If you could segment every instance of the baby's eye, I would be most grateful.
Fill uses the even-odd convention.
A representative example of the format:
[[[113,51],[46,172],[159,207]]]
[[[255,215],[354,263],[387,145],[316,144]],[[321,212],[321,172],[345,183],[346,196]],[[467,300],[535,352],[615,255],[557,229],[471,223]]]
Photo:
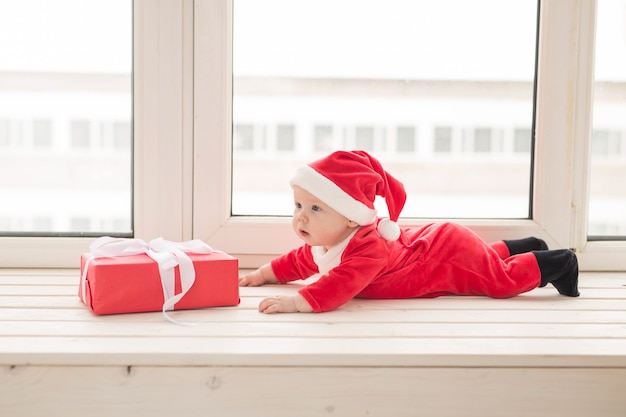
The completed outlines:
[[[317,205],[313,205],[312,208],[313,211],[320,211],[321,209],[322,208]]]
[[[297,202],[295,202],[295,207],[299,209],[303,207],[302,206],[301,203]]]

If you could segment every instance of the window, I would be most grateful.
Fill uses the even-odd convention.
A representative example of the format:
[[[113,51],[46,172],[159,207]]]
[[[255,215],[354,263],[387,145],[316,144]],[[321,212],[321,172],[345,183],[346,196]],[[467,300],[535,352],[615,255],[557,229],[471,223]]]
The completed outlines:
[[[415,152],[416,148],[416,135],[414,127],[409,127],[399,126],[396,131],[397,135],[396,140],[396,151],[399,153],[411,153]]]
[[[476,128],[474,131],[474,142],[473,151],[477,153],[491,153],[493,149],[492,142],[492,130],[487,128]]]
[[[622,142],[621,131],[615,130],[593,130],[591,137],[591,153],[592,157],[600,159],[603,158],[607,158],[622,159]]]
[[[132,0],[59,1],[24,0],[17,2],[1,2],[0,7],[0,136],[0,142],[7,151],[0,154],[0,191],[0,217],[17,219],[3,223],[8,229],[0,230],[0,235],[23,236],[78,236],[99,234],[106,231],[93,227],[102,219],[126,219],[117,228],[106,233],[132,236],[132,143],[130,130],[132,114]],[[98,152],[75,152],[88,150],[99,143]],[[102,133],[102,142],[93,138],[94,133]],[[101,151],[115,148],[121,152],[115,154]],[[101,125],[103,130],[93,129]]]
[[[295,127],[292,125],[278,125],[276,129],[276,149],[279,151],[293,151],[295,148]]]
[[[250,38],[241,38],[241,27],[255,34],[263,33],[263,27],[256,26],[264,12],[275,6],[281,16],[297,17],[280,24],[291,24],[286,32],[293,34],[309,21],[319,27],[326,2],[320,2],[320,10],[298,8],[298,2],[229,0],[214,2],[198,0],[198,19],[214,22],[211,26],[197,26],[196,40],[208,46],[197,50],[195,72],[211,94],[196,96],[198,111],[210,115],[196,123],[196,137],[230,137],[230,107],[232,102],[234,126],[272,89],[272,98],[267,105],[283,104],[297,94],[307,99],[287,107],[281,114],[301,115],[334,127],[334,147],[345,145],[357,126],[373,125],[382,126],[389,132],[396,126],[416,126],[416,132],[422,132],[415,161],[421,168],[419,180],[450,199],[450,204],[436,206],[468,209],[465,199],[461,205],[450,191],[440,188],[442,175],[449,164],[460,179],[476,174],[477,167],[499,192],[492,201],[499,201],[514,188],[518,200],[513,218],[493,218],[483,211],[477,219],[456,219],[471,227],[487,240],[535,235],[545,238],[552,247],[572,247],[578,250],[581,267],[589,269],[626,268],[623,255],[624,248],[615,242],[600,246],[590,242],[578,231],[586,230],[585,167],[587,155],[582,146],[591,113],[587,97],[590,90],[589,68],[592,63],[595,1],[579,3],[545,0],[539,3],[539,27],[525,27],[539,44],[514,44],[499,35],[487,54],[494,55],[514,51],[522,56],[537,55],[537,84],[528,83],[529,61],[525,58],[518,62],[516,74],[495,84],[488,79],[472,80],[487,98],[473,103],[468,99],[469,80],[450,77],[450,71],[463,67],[477,69],[482,55],[469,48],[465,60],[440,72],[441,76],[423,83],[403,76],[397,83],[389,79],[366,77],[367,83],[351,82],[344,71],[339,78],[329,76],[339,62],[350,61],[357,76],[370,69],[369,65],[359,65],[360,51],[371,55],[382,49],[389,53],[402,48],[401,44],[368,38],[359,49],[359,35],[328,38],[352,54],[334,53],[331,44],[323,57],[311,55],[312,46],[326,45],[324,34],[308,42],[299,42],[301,49],[284,47],[285,28],[279,25],[272,27],[270,39],[257,49]],[[212,208],[213,220],[204,215],[194,215],[194,227],[214,245],[241,256],[242,264],[256,265],[300,243],[289,228],[289,218],[270,216],[232,215],[229,204],[215,205],[215,194],[233,202],[233,213],[239,196],[247,194],[238,184],[238,178],[249,180],[253,176],[236,174],[240,154],[219,142],[217,151],[202,139],[194,145],[215,156],[213,167],[226,158],[233,163],[233,188],[205,169],[196,170],[211,190],[195,200],[203,213]],[[500,130],[501,135],[496,146],[502,157],[467,160],[466,145],[466,130],[484,126]],[[293,157],[278,164],[263,161],[264,155],[255,154],[260,164],[253,171],[267,173],[269,166],[286,180],[296,167],[314,157],[306,146],[297,146]],[[510,9],[511,4],[528,6],[528,2],[497,4],[473,0],[459,6],[483,10],[493,22],[483,25],[477,19],[466,19],[492,33],[506,33],[510,22],[494,30],[495,16],[501,16],[500,6]],[[496,112],[481,111],[482,116],[469,121],[467,108],[483,110],[488,100],[498,103]],[[450,50],[428,28],[428,37],[435,51]],[[371,94],[383,90],[389,98],[395,90],[403,92],[384,105]],[[304,61],[309,72],[293,79],[285,75]],[[332,26],[341,26],[341,2],[334,2]],[[227,39],[232,32],[233,56],[214,39]],[[265,177],[255,184],[249,183],[250,191],[276,184]],[[407,106],[413,94],[417,97],[435,96],[439,99],[429,103],[415,102]],[[510,176],[484,162],[500,158]],[[442,60],[420,56],[419,64],[427,67]],[[448,135],[436,140],[435,127],[450,128]],[[206,56],[228,63],[218,68],[207,64]],[[429,221],[428,213],[424,219],[404,218],[402,223],[413,224]],[[423,158],[429,158],[444,170],[431,171]],[[244,48],[256,52],[246,58],[237,52],[243,41]],[[398,72],[411,65],[389,65],[389,61],[379,61]],[[359,6],[359,17],[350,21],[353,28],[366,15]],[[387,2],[384,6],[397,11],[402,3]],[[318,62],[327,70],[312,77]],[[278,196],[286,187],[278,185],[273,195]],[[465,18],[470,15],[463,10],[455,15]],[[391,114],[397,119],[389,120],[379,116]],[[420,17],[432,20],[435,15],[430,13]],[[290,56],[291,62],[281,61],[281,56]],[[385,147],[383,159],[392,156]],[[311,136],[312,128],[299,131]],[[368,36],[375,38],[380,31],[372,31]],[[398,24],[394,31],[402,30],[406,25]],[[232,89],[222,88],[233,80]],[[511,62],[507,56],[497,63]],[[317,117],[312,117],[310,109],[316,109]],[[257,111],[255,121],[264,118]],[[523,14],[515,13],[517,23]],[[268,50],[272,59],[263,58]],[[275,200],[275,208],[284,204]]]
[[[45,232],[50,230],[54,227],[53,224],[53,219],[49,217],[34,217],[32,220],[32,230],[37,231]]]
[[[591,166],[588,229],[589,240],[626,239],[626,188],[624,181],[626,174],[626,100],[626,0],[598,0],[597,7],[595,74],[595,80],[593,106],[593,117],[590,141]]]
[[[237,124],[234,128],[233,137],[234,149],[244,151],[250,151],[254,149],[254,126],[247,124]]]
[[[503,130],[525,125],[530,132],[534,121],[534,91],[538,3],[525,0],[508,1],[488,0],[473,1],[453,0],[430,1],[382,0],[363,2],[355,0],[322,0],[307,8],[293,0],[233,0],[233,123],[235,127],[233,158],[233,201],[240,201],[265,190],[267,207],[274,205],[273,215],[283,213],[279,200],[288,200],[290,193],[287,181],[292,168],[336,149],[363,149],[376,155],[390,172],[402,171],[402,180],[410,191],[403,217],[506,218],[527,218],[530,203],[531,153],[516,157],[512,170],[510,151],[506,158],[494,157],[503,153]],[[277,116],[301,128],[276,148],[282,152],[280,157],[269,153],[256,159],[265,167],[254,167],[269,173],[254,180],[236,177],[253,177],[245,150],[240,147],[237,126],[253,118],[271,126]],[[345,133],[342,139],[332,143],[326,131],[316,130],[316,120],[325,120]],[[461,132],[462,155],[453,151],[453,131]],[[416,164],[408,167],[406,154],[416,153]],[[428,132],[420,141],[421,151],[417,149],[416,131]],[[254,214],[234,206],[233,215]],[[291,158],[286,162],[282,156],[290,150]],[[499,172],[497,182],[493,177],[493,172]],[[504,194],[502,183],[509,184]]]
[[[525,154],[530,153],[532,140],[531,134],[531,130],[528,128],[515,128],[513,138],[513,152],[516,154]]]
[[[375,140],[374,133],[375,131],[373,127],[362,126],[358,126],[355,128],[354,149],[360,149],[371,152],[375,152]]]
[[[131,123],[128,121],[117,121],[113,123],[113,147],[117,150],[126,152],[130,149],[132,145],[131,136]]]
[[[43,114],[24,113],[15,98],[17,89],[27,89],[29,103],[38,105],[48,102],[44,97],[50,90],[50,81],[66,87],[70,81],[77,83],[72,97],[82,102],[83,112],[66,117],[62,123],[53,123],[53,133],[63,133],[62,141],[53,140],[54,152],[67,153],[69,158],[77,156],[75,151],[70,152],[70,120],[92,120],[92,150],[105,155],[109,163],[90,171],[75,163],[56,163],[88,187],[93,193],[81,195],[81,199],[91,203],[90,226],[100,234],[129,229],[130,205],[134,214],[132,232],[137,237],[148,239],[160,236],[177,241],[191,239],[205,220],[215,220],[214,210],[226,209],[219,202],[228,200],[215,194],[218,186],[194,188],[194,169],[198,172],[196,184],[227,178],[216,171],[230,167],[220,150],[221,134],[202,137],[210,140],[211,150],[205,153],[201,139],[193,143],[194,121],[198,132],[202,133],[206,118],[216,117],[211,126],[220,126],[228,117],[220,112],[230,107],[224,103],[201,112],[202,116],[194,120],[193,81],[193,32],[194,8],[187,2],[140,0],[72,1],[38,1],[30,1],[0,2],[0,99],[0,120],[7,110],[14,113],[9,119],[9,147],[0,150],[0,170],[10,172],[11,176],[0,175],[0,230],[33,230],[33,220],[49,217],[58,201],[64,201],[65,196],[56,192],[45,198],[46,212],[36,217],[26,212],[4,215],[7,211],[5,187],[12,176],[25,174],[15,155],[32,154],[32,120],[50,118]],[[87,251],[93,237],[32,234],[26,236],[21,232],[8,236],[0,232],[0,267],[52,267],[77,268],[80,253]],[[94,74],[85,72],[43,79],[32,73],[30,78],[16,72],[6,72],[6,65],[16,63],[16,55],[25,63],[38,66],[54,52],[75,56],[80,51],[84,66],[115,63],[102,53],[122,37],[124,45],[113,49],[127,57],[135,50],[132,81],[129,72],[130,58],[123,61],[125,68],[106,77],[105,94],[92,101],[92,92],[79,90]],[[68,42],[59,42],[37,54],[25,54],[23,47],[17,52],[21,32],[33,24],[45,42],[53,35],[67,35]],[[130,177],[132,171],[134,187],[123,193],[128,204],[112,215],[111,190],[106,187],[94,187],[95,182],[121,175]],[[74,49],[75,25],[86,26],[85,33],[95,29],[105,37],[103,43],[90,43],[87,51]],[[132,169],[129,149],[115,151],[113,135],[115,123],[125,124],[127,130],[119,139],[132,134]],[[81,218],[81,213],[67,211],[75,205],[63,203],[64,216],[42,226],[68,230],[72,218]],[[66,5],[74,18],[68,29],[49,17],[62,10]],[[116,112],[93,118],[89,110],[94,101],[110,105]],[[193,202],[202,201],[206,195],[211,201],[210,208],[201,210],[205,214],[192,223]],[[106,18],[111,14],[120,20],[124,14],[129,17],[125,24],[113,24]],[[213,97],[221,97],[219,92],[231,86],[221,79]],[[17,11],[27,24],[15,29]],[[37,152],[43,162],[49,159],[45,149]],[[216,28],[210,25],[197,25],[199,31]],[[66,103],[57,102],[56,110],[62,113]],[[128,115],[133,107],[135,116],[131,122]],[[200,155],[197,165],[193,165],[194,155]],[[223,124],[229,131],[228,147],[230,147],[230,125]],[[6,29],[11,28],[11,36],[3,36]],[[227,63],[224,57],[211,62]],[[54,25],[54,30],[45,30],[46,25]],[[198,10],[203,10],[204,2],[200,0]],[[202,169],[214,170],[202,176]],[[227,50],[222,43],[218,50]],[[214,156],[218,160],[206,163]],[[221,0],[212,4],[222,6]],[[130,101],[131,81],[133,93]]]
[[[345,78],[290,79],[288,84],[277,81],[267,70],[268,63],[259,55],[249,60],[268,75],[260,85],[256,76],[236,74],[234,85],[232,65],[240,59],[233,51],[233,10],[240,0],[195,0],[191,8],[188,2],[134,0],[134,31],[135,41],[133,146],[134,178],[133,203],[135,236],[146,239],[160,236],[174,240],[201,239],[240,258],[240,267],[254,267],[299,244],[290,227],[291,197],[281,201],[287,179],[296,167],[314,157],[313,138],[307,148],[296,138],[294,154],[274,163],[268,161],[274,145],[274,126],[293,123],[296,135],[314,137],[314,125],[332,127],[332,147],[342,146],[356,126],[377,126],[386,132],[385,157],[394,158],[397,126],[414,126],[417,134],[415,161],[402,157],[403,170],[410,163],[421,164],[420,181],[435,191],[447,166],[454,168],[461,179],[482,167],[503,194],[516,184],[522,197],[515,207],[532,206],[519,218],[491,218],[482,211],[479,218],[458,219],[488,240],[536,235],[547,240],[552,247],[576,247],[582,270],[626,270],[626,245],[606,235],[601,241],[587,239],[589,205],[584,172],[590,160],[591,102],[595,2],[540,1],[540,13],[535,125],[530,126],[532,94],[527,82],[515,76],[498,85],[493,80],[472,80],[501,106],[495,116],[484,111],[481,120],[466,120],[467,105],[481,109],[485,101],[467,102],[467,80],[448,77],[453,66],[425,84],[417,80],[368,79],[369,93]],[[78,254],[87,249],[93,238],[21,237],[0,237],[0,266],[38,266],[77,267]],[[532,184],[501,175],[488,164],[471,165],[462,152],[463,130],[478,127],[502,129],[502,150],[511,149],[515,129],[527,129],[528,156],[523,152],[507,160],[507,170],[522,178],[529,179],[528,157],[534,155]],[[0,152],[1,166],[13,163],[15,153],[30,152],[33,120],[47,118],[41,115],[0,116],[9,126],[9,145]],[[244,117],[244,105],[254,105],[271,85],[274,104],[284,102],[295,90],[308,99],[271,117],[265,107]],[[112,116],[91,126],[92,145],[113,154],[111,142],[104,147],[101,131],[124,117]],[[254,151],[235,151],[237,124],[251,126]],[[33,217],[6,216],[0,211],[0,229],[32,229]],[[94,219],[90,226],[100,230],[118,230],[128,219],[126,215]],[[498,8],[479,0],[459,4],[481,9],[490,19],[501,14]],[[242,186],[258,192],[237,209],[247,215],[232,215]],[[436,153],[436,127],[449,128],[445,146],[446,152]],[[366,53],[402,46],[368,39]],[[280,9],[280,15],[307,14],[295,0]],[[398,93],[384,106],[368,97],[373,92]],[[477,67],[479,55],[464,54],[458,67]],[[466,204],[444,189],[449,205],[436,204],[454,210]],[[280,42],[285,33],[276,28],[276,54],[289,53]],[[526,57],[525,47],[502,40],[501,45]],[[401,224],[421,224],[433,220],[429,217],[415,218],[406,216]],[[250,175],[233,174],[242,161],[249,162]],[[622,131],[622,127],[598,122],[595,130]],[[427,95],[439,97],[429,103],[408,100]],[[277,3],[273,0],[253,1],[261,9]],[[473,26],[487,28],[490,34],[507,32],[475,22]],[[445,50],[442,44],[431,37],[433,50]],[[275,184],[277,189],[260,191],[259,184]],[[68,122],[53,126],[54,131],[70,129]],[[268,174],[283,176],[283,182],[269,181]],[[343,52],[335,57],[345,62],[354,59]],[[337,97],[336,101],[320,101],[320,95]],[[358,35],[349,39],[358,53]],[[521,61],[520,71],[527,73],[527,59]],[[505,7],[533,2],[503,2]],[[453,106],[443,100],[456,93]],[[419,59],[428,67],[437,59]],[[494,43],[488,54],[502,52]],[[233,104],[233,94],[246,99]],[[439,170],[431,170],[427,165],[437,163]],[[453,16],[467,16],[464,8]],[[398,4],[393,1],[384,5],[392,9]],[[290,120],[294,115],[303,117],[296,123]],[[322,111],[315,118],[309,110]],[[356,112],[346,118],[345,109]],[[7,178],[0,176],[0,188]],[[422,199],[417,206],[429,206]],[[284,210],[277,217],[276,206]],[[621,91],[615,83],[611,91]],[[23,80],[13,86],[29,84]]]
[[[75,217],[70,219],[70,229],[75,230],[91,231],[91,224],[92,223],[91,218],[87,217]]]
[[[7,119],[0,119],[0,147],[7,148],[8,148],[11,142],[10,133],[10,121]]]
[[[314,151],[326,153],[331,151],[333,148],[333,127],[329,125],[315,125],[314,128],[313,138],[314,144]]]
[[[452,127],[436,127],[434,131],[434,141],[433,148],[435,153],[448,153],[452,152]]]
[[[90,122],[82,120],[76,120],[71,122],[71,144],[72,148],[77,149],[85,149],[89,148],[90,144]]]
[[[37,119],[32,122],[32,143],[34,148],[48,148],[52,146],[52,121],[44,119]]]

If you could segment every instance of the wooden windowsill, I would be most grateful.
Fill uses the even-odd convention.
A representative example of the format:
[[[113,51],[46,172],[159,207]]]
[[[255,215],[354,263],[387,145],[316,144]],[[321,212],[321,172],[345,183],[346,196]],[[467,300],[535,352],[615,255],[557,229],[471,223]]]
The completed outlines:
[[[310,390],[300,378],[307,378],[319,389],[319,399],[338,391],[349,396],[350,388],[366,392],[374,375],[386,384],[413,382],[394,394],[408,406],[417,401],[416,392],[440,387],[443,402],[445,387],[462,388],[468,398],[487,384],[502,390],[501,401],[515,401],[520,392],[542,387],[559,374],[559,379],[549,391],[551,398],[575,398],[562,409],[571,416],[594,410],[594,398],[602,398],[604,415],[616,415],[626,409],[623,382],[626,377],[626,273],[582,273],[580,280],[581,297],[575,299],[559,296],[551,285],[508,300],[473,297],[450,297],[404,300],[354,300],[337,311],[319,314],[265,315],[257,312],[257,305],[264,296],[294,294],[302,284],[240,289],[241,305],[233,307],[172,312],[172,318],[192,325],[176,325],[165,320],[161,313],[149,313],[97,316],[82,305],[77,296],[79,274],[77,270],[0,270],[0,370],[0,391],[17,393],[17,397],[0,394],[0,409],[37,411],[37,401],[23,401],[44,391],[62,391],[60,380],[85,390],[92,383],[98,386],[98,374],[114,372],[121,379],[149,369],[153,373],[141,380],[145,388],[162,383],[152,378],[162,372],[192,384],[198,378],[213,374],[220,388],[229,375],[240,384],[266,376],[275,382]],[[249,403],[234,401],[229,406],[243,414],[263,405],[263,399],[255,394]],[[464,402],[461,395],[458,405],[450,404],[452,416]],[[37,382],[22,391],[20,386],[35,377]],[[87,375],[85,384],[66,382]],[[64,395],[58,395],[52,402],[61,403]],[[272,387],[283,393],[289,386]],[[579,403],[589,396],[586,409]],[[85,398],[98,394],[88,390]],[[518,387],[509,392],[505,385]],[[384,398],[387,388],[379,392]]]

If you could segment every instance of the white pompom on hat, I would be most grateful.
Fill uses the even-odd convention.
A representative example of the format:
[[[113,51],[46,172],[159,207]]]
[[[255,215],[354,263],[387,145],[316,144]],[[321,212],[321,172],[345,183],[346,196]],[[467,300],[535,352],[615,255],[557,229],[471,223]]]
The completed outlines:
[[[400,229],[397,222],[406,200],[406,194],[403,184],[385,171],[379,161],[364,151],[338,151],[298,169],[290,181],[291,186],[299,186],[315,196],[347,218],[361,225],[369,225],[377,219],[377,212],[374,206],[375,197],[380,196],[384,198],[389,211],[389,219],[384,219],[379,222],[378,230],[382,237],[388,240],[396,240],[400,235]]]

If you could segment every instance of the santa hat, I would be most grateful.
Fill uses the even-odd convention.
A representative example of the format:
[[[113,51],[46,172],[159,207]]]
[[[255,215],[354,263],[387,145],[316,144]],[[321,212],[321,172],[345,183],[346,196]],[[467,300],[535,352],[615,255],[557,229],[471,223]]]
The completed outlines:
[[[388,240],[395,240],[400,236],[400,231],[397,221],[406,199],[406,194],[403,184],[385,171],[379,161],[364,151],[337,151],[326,157],[313,162],[308,165],[298,168],[294,176],[290,181],[290,186],[298,186],[314,195],[339,213],[360,225],[367,225],[373,223],[377,217],[377,212],[373,205],[376,196],[384,197],[388,210],[390,219],[384,219],[379,222],[378,230],[382,237]]]

